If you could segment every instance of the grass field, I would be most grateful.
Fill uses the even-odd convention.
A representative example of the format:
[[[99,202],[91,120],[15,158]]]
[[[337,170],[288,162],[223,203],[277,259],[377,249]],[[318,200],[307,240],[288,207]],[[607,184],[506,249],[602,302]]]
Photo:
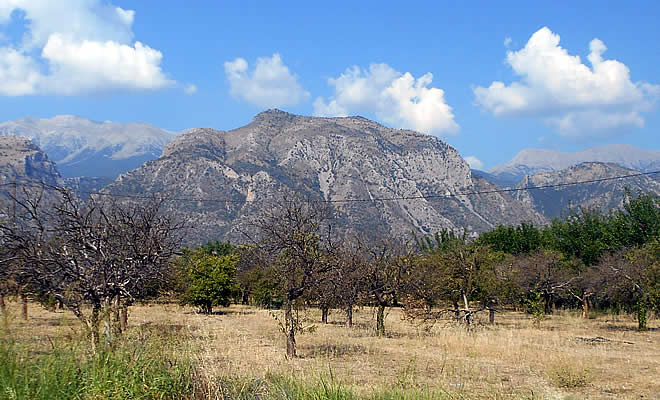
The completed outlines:
[[[173,398],[402,398],[593,399],[614,398],[621,399],[660,398],[660,325],[657,319],[650,320],[648,332],[638,332],[632,316],[601,315],[584,321],[577,313],[562,311],[547,317],[538,328],[533,327],[531,319],[523,313],[509,312],[498,314],[495,325],[479,324],[469,331],[449,323],[438,323],[430,329],[404,321],[399,309],[390,310],[386,320],[387,336],[378,338],[373,329],[375,315],[371,308],[356,310],[354,328],[343,327],[341,312],[330,313],[329,324],[320,324],[320,313],[313,309],[305,312],[306,325],[314,327],[313,332],[297,336],[299,358],[290,361],[285,358],[284,340],[272,311],[234,305],[213,315],[202,315],[174,304],[154,304],[131,307],[128,336],[140,343],[152,343],[141,350],[167,355],[167,364],[178,370],[169,378],[179,391]],[[18,319],[18,303],[9,303],[9,314],[2,334],[15,340],[29,356],[38,359],[58,347],[53,343],[78,344],[83,333],[80,326],[70,313],[63,311],[53,313],[31,304],[28,322]],[[130,364],[139,361],[128,356],[123,362]],[[5,389],[0,398],[12,398]],[[82,398],[109,398],[99,394]],[[140,398],[154,398],[148,393]],[[166,379],[157,374],[155,379]]]

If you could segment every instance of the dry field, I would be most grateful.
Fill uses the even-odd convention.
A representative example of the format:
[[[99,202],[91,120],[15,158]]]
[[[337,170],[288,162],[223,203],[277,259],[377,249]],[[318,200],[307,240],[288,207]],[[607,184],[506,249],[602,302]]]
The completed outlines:
[[[303,382],[333,379],[361,395],[386,388],[414,390],[419,389],[445,394],[450,398],[593,399],[621,399],[660,398],[660,320],[651,319],[649,332],[636,332],[633,317],[604,315],[585,321],[572,312],[560,312],[545,319],[536,329],[527,315],[515,312],[497,314],[495,326],[480,324],[468,331],[461,327],[441,322],[428,330],[405,321],[399,309],[389,310],[386,320],[387,337],[377,337],[372,328],[375,317],[373,310],[366,307],[355,312],[356,327],[343,327],[341,312],[330,313],[329,324],[320,324],[320,313],[309,309],[304,316],[307,326],[315,326],[314,332],[297,336],[300,359],[290,360],[285,359],[284,338],[279,331],[275,312],[242,306],[231,306],[214,315],[198,315],[191,309],[172,304],[137,305],[130,309],[130,327],[149,326],[175,331],[187,337],[198,361],[201,375],[212,381],[214,377],[261,377],[271,374],[294,376]],[[82,334],[81,328],[69,312],[49,312],[36,305],[30,305],[30,317],[27,323],[18,319],[18,304],[10,303],[9,327],[13,335],[45,345],[56,337],[76,337]]]

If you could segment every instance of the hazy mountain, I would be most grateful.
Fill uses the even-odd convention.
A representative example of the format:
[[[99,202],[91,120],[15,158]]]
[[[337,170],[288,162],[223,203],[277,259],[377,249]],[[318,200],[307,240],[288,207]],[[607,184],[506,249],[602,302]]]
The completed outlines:
[[[334,203],[344,227],[405,237],[413,230],[422,233],[435,232],[444,228],[481,232],[501,223],[517,223],[523,221],[544,222],[542,217],[506,194],[494,194],[450,197],[452,194],[495,189],[492,184],[483,179],[472,176],[469,166],[452,147],[434,137],[410,131],[391,129],[360,117],[334,118],[302,117],[275,110],[270,110],[257,115],[249,125],[227,132],[210,129],[192,129],[177,137],[166,146],[160,159],[148,162],[141,168],[122,175],[105,189],[113,193],[132,194],[145,194],[157,192],[178,198],[211,199],[226,199],[230,201],[171,201],[169,210],[195,227],[189,240],[199,242],[212,239],[246,240],[238,231],[248,217],[256,213],[283,187],[293,188],[314,198],[330,200],[387,198],[441,194],[444,198],[368,202]]]
[[[25,118],[0,124],[0,136],[21,136],[29,138],[44,151],[58,166],[59,171],[66,177],[85,176],[115,177],[123,172],[139,167],[146,161],[158,158],[164,147],[175,135],[149,124],[139,123],[96,122],[75,116],[63,115],[48,119]]]
[[[488,170],[490,180],[503,186],[513,186],[517,184],[527,175],[533,175],[540,172],[557,171],[586,162],[599,162],[614,163],[623,167],[644,172],[660,170],[660,151],[652,151],[625,144],[599,146],[575,153],[564,153],[551,150],[533,149],[524,149],[510,161],[506,163]]]
[[[29,181],[42,182],[52,185],[61,185],[63,181],[54,163],[50,161],[47,155],[37,146],[28,139],[21,137],[4,137],[0,136],[0,184],[5,192],[7,187],[13,189],[13,185],[8,185],[16,181],[21,182]]]
[[[560,217],[567,214],[571,208],[576,210],[580,207],[597,208],[604,212],[623,206],[625,188],[630,189],[633,193],[642,192],[660,194],[660,181],[652,175],[643,175],[624,179],[617,179],[577,185],[571,185],[553,188],[526,190],[515,192],[514,197],[537,210],[548,218]],[[638,171],[625,168],[613,163],[607,163],[587,162],[560,171],[552,172],[544,172],[525,177],[518,186],[520,188],[559,184],[638,174]]]

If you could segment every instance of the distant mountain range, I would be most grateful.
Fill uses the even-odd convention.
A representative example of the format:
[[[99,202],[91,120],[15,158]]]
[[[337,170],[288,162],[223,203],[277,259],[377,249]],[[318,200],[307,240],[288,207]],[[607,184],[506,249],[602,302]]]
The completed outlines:
[[[629,189],[634,196],[640,192],[660,194],[660,174],[655,177],[651,175],[643,175],[620,179],[607,179],[617,177],[638,174],[638,171],[622,167],[613,163],[587,162],[558,171],[538,173],[524,178],[516,188],[522,188],[570,184],[568,185],[541,189],[524,190],[514,192],[514,197],[550,219],[564,216],[583,207],[597,209],[604,213],[622,207],[625,197],[625,190]],[[571,182],[590,181],[600,180],[601,181],[570,186]]]
[[[660,170],[660,151],[652,151],[625,144],[617,144],[594,147],[583,151],[572,153],[565,153],[552,150],[534,149],[525,149],[521,151],[510,161],[489,170],[485,173],[480,171],[478,173],[500,186],[509,187],[517,185],[526,176],[544,172],[559,171],[586,162],[596,162],[613,163],[626,168],[644,172]]]
[[[635,174],[639,171],[660,170],[660,152],[643,150],[629,145],[603,146],[576,153],[562,153],[544,150],[525,149],[511,161],[488,172],[473,171],[452,147],[434,137],[407,130],[390,129],[361,117],[323,118],[299,116],[275,110],[259,113],[248,126],[225,132],[206,128],[194,129],[175,135],[147,124],[99,123],[76,117],[61,116],[50,119],[26,119],[0,124],[0,198],[7,197],[9,185],[16,179],[70,186],[82,199],[99,190],[130,196],[156,193],[175,198],[208,199],[213,201],[168,201],[169,212],[194,227],[187,239],[190,245],[219,239],[242,240],[245,223],[285,187],[312,198],[333,201],[342,228],[404,237],[414,231],[423,236],[446,228],[475,235],[499,224],[517,224],[524,221],[540,224],[580,207],[595,207],[605,211],[622,206],[625,189],[660,194],[660,176],[652,175],[575,185],[563,186],[567,183]],[[498,192],[498,185],[520,189],[512,192]],[[526,187],[558,185],[552,188],[524,190]],[[371,201],[362,200],[393,198],[399,200]],[[596,159],[600,162],[580,162],[585,159]],[[58,170],[68,171],[63,178]]]
[[[96,122],[75,116],[63,115],[49,119],[25,118],[0,124],[0,136],[21,136],[26,137],[48,154],[49,158],[56,163],[63,177],[74,177],[89,176],[114,178],[122,173],[139,167],[146,161],[158,158],[166,144],[175,136],[171,133],[147,123],[134,123]]]

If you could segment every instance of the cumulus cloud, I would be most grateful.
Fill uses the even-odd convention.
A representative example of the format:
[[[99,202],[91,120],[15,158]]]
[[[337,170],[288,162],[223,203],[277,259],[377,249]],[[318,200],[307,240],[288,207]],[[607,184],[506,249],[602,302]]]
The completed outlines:
[[[72,95],[94,91],[126,89],[135,90],[154,90],[172,86],[176,83],[169,79],[161,69],[162,53],[138,41],[133,42],[132,26],[135,14],[133,10],[125,10],[99,0],[0,0],[0,25],[10,22],[14,11],[22,11],[26,23],[23,38],[18,42],[0,48],[0,94],[10,96],[37,94],[51,94]]]
[[[583,63],[579,56],[570,54],[559,45],[560,37],[545,26],[532,35],[525,47],[517,51],[508,51],[506,60],[520,80],[507,84],[495,80],[489,87],[475,87],[474,92],[477,103],[496,116],[525,116],[540,117],[557,128],[560,134],[567,136],[590,136],[612,131],[622,127],[642,126],[644,121],[640,113],[650,110],[658,96],[659,86],[631,80],[629,68],[620,61],[603,59],[603,54],[607,49],[604,43],[596,38],[591,41],[588,61],[591,67]]]
[[[271,57],[264,57],[258,58],[254,69],[250,72],[248,62],[244,59],[239,57],[232,61],[228,61],[224,63],[225,74],[230,86],[230,94],[236,98],[264,108],[279,107],[296,105],[309,97],[309,93],[301,86],[296,77],[282,61],[281,56],[276,53]]]
[[[395,127],[405,128],[438,135],[452,135],[458,133],[459,127],[454,118],[451,107],[446,103],[443,89],[430,87],[434,75],[428,73],[416,79],[409,72],[403,73],[395,70],[386,64],[372,64],[365,71],[356,66],[349,68],[337,78],[329,78],[329,85],[334,87],[334,96],[327,100],[320,97],[314,101],[314,113],[318,116],[345,116],[349,114],[372,113],[381,120]]]
[[[474,156],[468,156],[464,158],[465,160],[469,165],[471,169],[483,170],[484,166],[483,162],[476,157]]]
[[[15,49],[8,47],[0,47],[0,95],[9,96],[17,96],[34,94],[38,85],[41,83],[42,79],[39,69],[34,60]]]

